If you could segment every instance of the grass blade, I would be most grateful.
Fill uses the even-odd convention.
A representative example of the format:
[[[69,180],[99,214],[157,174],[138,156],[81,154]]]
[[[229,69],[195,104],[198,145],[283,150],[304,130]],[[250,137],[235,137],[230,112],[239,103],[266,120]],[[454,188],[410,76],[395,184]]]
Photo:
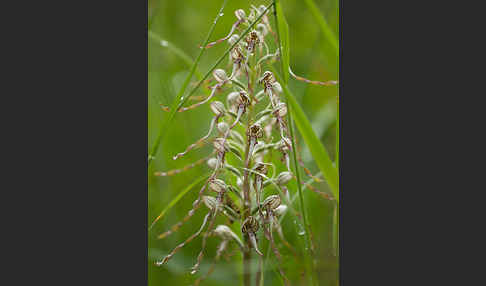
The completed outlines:
[[[304,0],[307,5],[312,15],[317,22],[325,39],[327,40],[334,49],[336,53],[336,55],[339,55],[339,46],[337,38],[335,36],[331,30],[324,17],[321,13],[316,5],[313,0]]]
[[[289,52],[290,54],[289,39],[289,30],[288,25],[286,20],[279,0],[274,0],[275,6],[276,14],[275,14],[277,26],[277,32],[280,44],[281,58],[282,68],[282,72],[284,76],[284,84],[288,83],[289,77],[289,73],[290,57]]]
[[[329,155],[313,130],[311,125],[304,112],[287,86],[283,83],[282,88],[288,100],[290,113],[291,113],[298,129],[309,149],[315,161],[331,189],[336,200],[336,202],[339,202],[339,193],[338,174],[337,170],[333,165]],[[282,79],[273,66],[271,67],[277,80],[282,83]]]
[[[158,35],[152,31],[148,31],[148,34],[151,39],[162,47],[167,49],[182,60],[187,66],[191,68],[194,63],[193,59],[182,50],[170,42],[162,38]],[[198,79],[202,79],[202,74],[196,66],[195,74]]]
[[[208,174],[201,177],[189,185],[174,198],[161,212],[157,218],[153,221],[148,230],[149,230],[154,226],[156,222],[162,218],[166,213],[169,210],[192,189],[197,185],[209,178],[210,174]]]
[[[154,159],[161,141],[163,137],[167,132],[165,132],[167,127],[170,123],[175,115],[177,111],[178,103],[183,95],[193,75],[200,60],[202,55],[206,49],[205,48],[201,48],[200,52],[193,64],[190,72],[186,78],[181,88],[172,103],[169,114],[166,119],[161,125],[158,135],[151,151],[148,157],[148,163],[149,167],[153,159]],[[224,0],[222,5],[213,23],[202,47],[205,47],[209,41],[218,20],[223,14],[224,7],[225,7],[228,0]],[[188,96],[186,100],[190,97]]]

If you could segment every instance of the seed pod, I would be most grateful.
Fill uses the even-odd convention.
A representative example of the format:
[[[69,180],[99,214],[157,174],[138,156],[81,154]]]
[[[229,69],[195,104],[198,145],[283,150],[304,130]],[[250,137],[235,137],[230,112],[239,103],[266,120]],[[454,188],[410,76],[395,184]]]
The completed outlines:
[[[224,181],[223,181],[219,179],[213,179],[209,184],[209,188],[214,191],[218,193],[222,193],[226,191],[227,187],[227,186]]]
[[[246,19],[246,14],[244,10],[243,9],[239,9],[235,11],[235,15],[238,20],[242,21]]]
[[[274,111],[274,114],[279,117],[284,117],[287,113],[287,107],[285,103],[281,102],[279,103],[278,103]]]
[[[279,174],[276,179],[276,183],[281,186],[285,185],[293,178],[293,174],[291,172],[285,171]]]
[[[281,87],[280,83],[279,83],[275,81],[272,85],[273,90],[277,92],[278,93],[282,93],[283,91],[282,87]]]
[[[278,216],[280,216],[284,214],[287,210],[288,207],[285,205],[279,205],[275,210],[274,208],[274,213]]]
[[[256,233],[259,229],[259,224],[257,220],[252,216],[249,216],[243,223],[241,229],[242,232],[245,233]]]
[[[209,159],[208,159],[207,163],[210,168],[212,169],[216,169],[218,162],[219,161],[215,158],[211,158]]]
[[[229,128],[229,125],[225,122],[221,122],[219,123],[218,123],[217,127],[220,132],[222,133],[226,133]]]
[[[219,101],[213,101],[215,102],[211,102],[210,107],[213,112],[217,115],[223,115],[226,111],[225,107],[223,103]]]
[[[226,152],[229,150],[227,144],[227,142],[225,142],[224,138],[216,138],[213,143],[213,147],[219,152],[221,153]],[[224,142],[224,146],[223,144]]]
[[[228,43],[231,45],[232,45],[239,39],[239,35],[238,34],[234,34],[228,39]]]
[[[212,211],[216,210],[218,208],[219,204],[216,198],[209,196],[203,196],[203,201],[206,206]]]
[[[222,69],[217,69],[213,71],[213,77],[220,83],[228,80],[228,78],[225,71]]]
[[[272,210],[274,210],[280,205],[281,201],[281,198],[277,195],[271,195],[264,200],[262,204],[264,209],[269,208]]]

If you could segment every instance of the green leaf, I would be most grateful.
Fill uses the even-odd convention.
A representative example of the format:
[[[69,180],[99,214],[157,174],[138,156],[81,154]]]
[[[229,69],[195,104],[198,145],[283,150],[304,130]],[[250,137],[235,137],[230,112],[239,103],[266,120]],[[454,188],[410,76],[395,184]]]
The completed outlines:
[[[339,55],[339,45],[338,41],[335,36],[331,30],[324,17],[316,5],[313,0],[304,0],[307,5],[312,15],[317,22],[320,28],[323,35],[324,39],[328,41],[333,48],[336,53],[336,55]]]
[[[289,69],[290,61],[289,63],[290,56],[289,51],[290,53],[289,32],[288,24],[285,18],[280,1],[275,1],[276,16],[277,24],[277,31],[281,46],[281,52],[282,72],[284,76],[284,84],[288,83],[289,77]]]
[[[290,111],[298,129],[310,151],[315,161],[331,189],[337,202],[339,202],[339,194],[338,173],[324,147],[313,130],[312,127],[303,110],[294,97],[291,92],[285,84],[281,85],[290,105]],[[283,82],[280,76],[272,66],[271,68],[278,82]]]
[[[193,188],[205,180],[209,178],[210,174],[206,174],[193,182],[193,183],[188,186],[182,191],[166,206],[155,220],[154,220],[149,228],[149,231],[153,226],[153,225],[165,215],[168,210],[169,210]]]

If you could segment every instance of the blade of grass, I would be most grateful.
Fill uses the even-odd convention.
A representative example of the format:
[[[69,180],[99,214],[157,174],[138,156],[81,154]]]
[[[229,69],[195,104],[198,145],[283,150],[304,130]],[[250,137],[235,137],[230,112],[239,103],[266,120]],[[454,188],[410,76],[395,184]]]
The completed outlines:
[[[191,184],[189,185],[182,191],[163,209],[159,215],[152,223],[148,229],[149,230],[154,226],[156,222],[162,218],[166,213],[169,210],[192,189],[197,185],[209,178],[210,174],[206,174],[195,181]]]
[[[191,69],[178,93],[174,99],[170,109],[169,115],[167,116],[165,121],[161,125],[160,130],[152,149],[148,157],[148,163],[149,167],[153,159],[154,159],[161,141],[165,134],[167,134],[166,129],[169,125],[176,113],[178,108],[176,108],[188,85],[193,75],[200,60],[202,55],[206,49],[201,47],[200,53],[194,62]],[[213,32],[215,27],[218,20],[223,14],[224,7],[225,7],[228,0],[224,0],[222,5],[210,29],[202,47],[206,46]],[[188,96],[186,99],[190,98]]]
[[[286,103],[288,111],[288,126],[289,128],[292,146],[292,150],[294,165],[294,171],[296,175],[299,198],[305,232],[305,242],[307,251],[305,251],[306,265],[306,269],[309,273],[309,277],[311,281],[311,285],[316,285],[317,281],[315,276],[314,265],[312,255],[313,250],[312,243],[310,239],[310,227],[307,221],[306,209],[303,198],[299,168],[297,161],[296,154],[295,136],[294,135],[292,125],[291,108],[289,105],[289,96],[286,96]],[[277,33],[282,57],[281,66],[285,81],[281,83],[284,87],[287,85],[289,78],[289,50],[289,32],[287,23],[279,0],[274,0],[275,6],[275,20],[277,24]],[[275,70],[273,74],[276,74]]]
[[[171,52],[182,60],[188,67],[192,67],[194,63],[193,59],[182,50],[170,42],[162,38],[158,35],[152,31],[148,31],[149,36],[154,42],[158,43],[161,47],[166,48]],[[196,67],[195,73],[196,77],[200,80],[202,77],[202,75],[198,68]]]
[[[287,86],[282,84],[282,88],[288,100],[289,106],[289,110],[293,117],[298,129],[309,149],[315,161],[327,182],[337,202],[339,202],[339,194],[338,173],[324,147],[313,130],[311,125],[304,112]],[[270,66],[278,82],[284,82],[273,66]]]
[[[316,5],[313,0],[305,0],[305,2],[315,20],[317,21],[323,35],[326,40],[330,43],[334,50],[337,56],[338,54],[339,56],[339,45],[337,39],[331,30],[324,17],[321,13]]]

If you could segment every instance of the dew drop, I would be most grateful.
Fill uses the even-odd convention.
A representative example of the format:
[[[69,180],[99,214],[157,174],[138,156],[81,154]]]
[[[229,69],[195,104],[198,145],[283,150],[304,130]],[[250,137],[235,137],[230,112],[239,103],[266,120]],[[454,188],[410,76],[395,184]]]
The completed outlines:
[[[161,40],[160,45],[166,47],[168,46],[168,42],[164,40]]]

